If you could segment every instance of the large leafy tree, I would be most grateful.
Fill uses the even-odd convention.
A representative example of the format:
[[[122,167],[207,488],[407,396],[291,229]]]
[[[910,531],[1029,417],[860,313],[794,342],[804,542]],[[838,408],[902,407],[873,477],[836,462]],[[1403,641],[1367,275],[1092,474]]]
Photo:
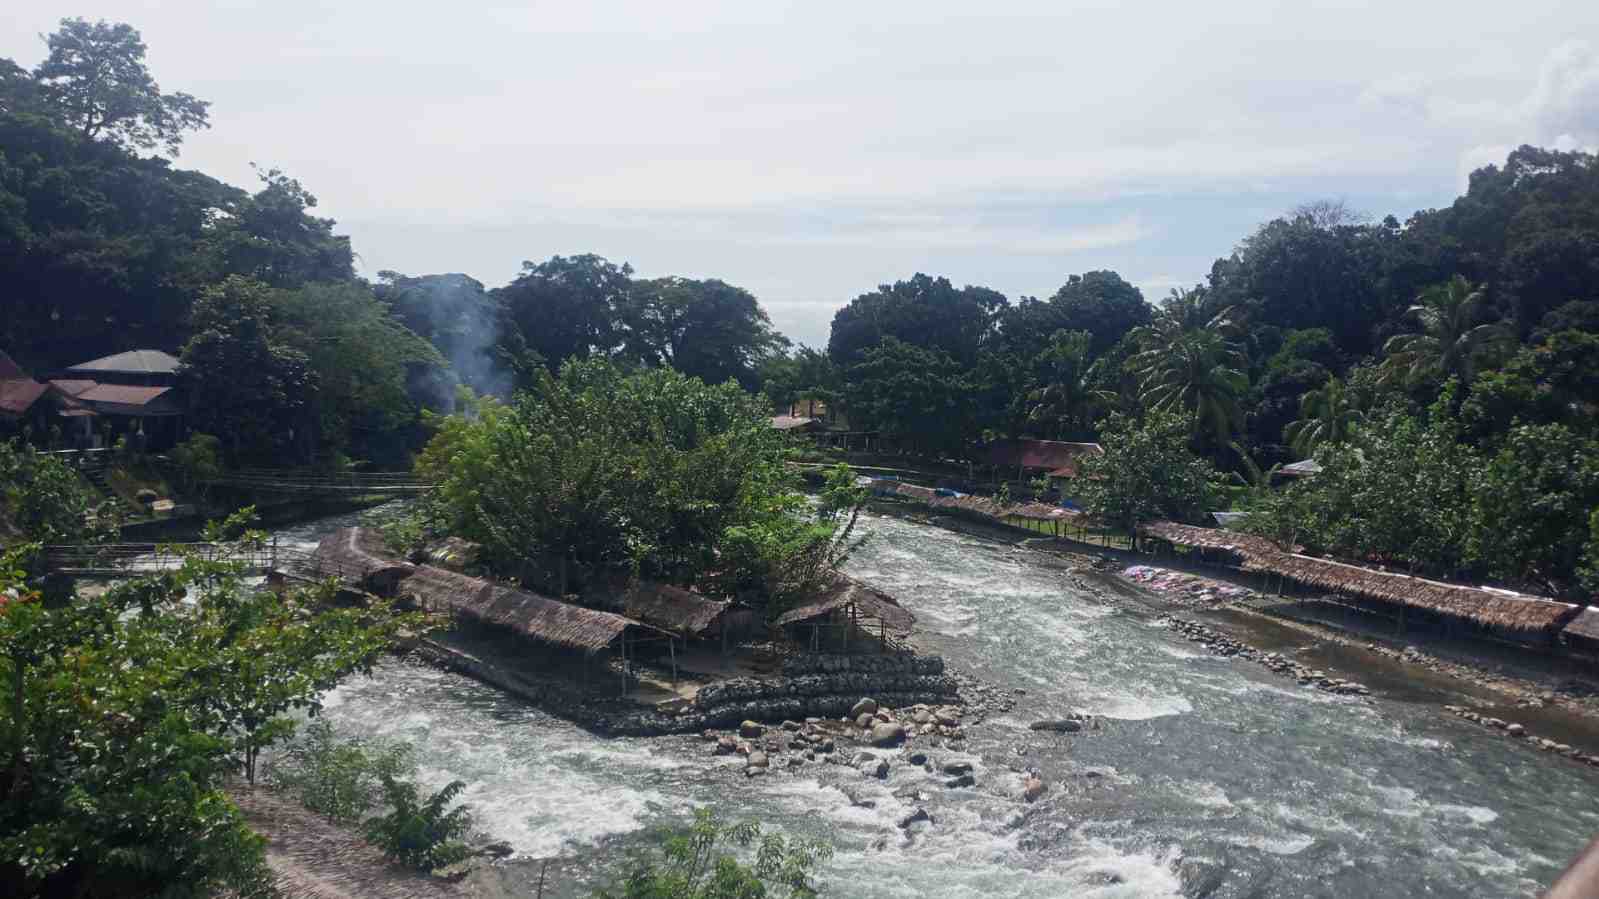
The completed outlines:
[[[1577,573],[1586,550],[1589,517],[1599,506],[1599,446],[1558,424],[1516,426],[1510,429],[1498,450],[1475,472],[1471,492],[1473,523],[1469,551],[1473,564],[1489,577],[1504,579],[1560,595],[1581,596]]]
[[[202,295],[194,309],[194,334],[182,350],[182,377],[192,404],[191,424],[198,430],[219,437],[233,462],[281,463],[285,459],[303,459],[315,441],[311,431],[317,420],[312,413],[316,380],[307,355],[283,342],[277,328],[270,289],[261,283],[234,276]]]
[[[1117,272],[1105,270],[1073,275],[1050,297],[1049,304],[1058,311],[1057,329],[1083,331],[1091,334],[1090,353],[1097,358],[1130,331],[1151,322],[1154,311],[1137,287],[1127,282]]]
[[[845,369],[863,360],[866,351],[889,338],[923,349],[940,351],[967,368],[975,363],[980,350],[993,331],[996,315],[1009,304],[1005,296],[987,288],[972,286],[957,289],[947,278],[917,274],[910,279],[880,286],[877,291],[859,296],[837,312],[832,321],[828,351],[834,362]]]
[[[175,156],[185,131],[208,127],[208,103],[183,92],[163,94],[144,63],[147,48],[137,30],[127,24],[71,18],[62,20],[60,29],[46,38],[50,54],[32,72],[44,98],[64,122],[88,139],[105,139],[131,150],[146,150],[161,146]]]
[[[421,407],[444,411],[453,405],[453,394],[440,378],[430,377],[446,364],[435,348],[396,320],[366,285],[356,282],[316,283],[293,290],[275,291],[270,295],[271,339],[303,355],[317,388],[308,396],[323,452],[355,452],[363,458],[403,464],[414,444],[402,438],[417,427]]]
[[[510,385],[508,373],[494,352],[499,335],[501,316],[499,305],[480,282],[464,274],[454,273],[411,277],[392,271],[381,271],[374,293],[408,329],[431,343],[450,364],[457,378],[480,393],[508,395]]]
[[[864,352],[862,361],[847,371],[846,401],[851,423],[877,431],[916,451],[936,453],[958,451],[967,440],[972,416],[972,389],[961,366],[947,354],[937,349],[925,349],[891,337]]]
[[[617,265],[595,254],[568,257],[556,256],[542,263],[524,262],[519,277],[493,293],[506,314],[500,337],[500,350],[517,371],[520,386],[530,386],[537,378],[537,369],[558,370],[565,360],[609,356],[624,344],[622,318],[631,294],[633,268],[627,264]]]
[[[630,356],[650,364],[667,365],[712,384],[734,379],[748,390],[756,387],[760,363],[784,346],[787,340],[773,330],[768,316],[751,293],[716,279],[701,280],[671,277],[634,282],[623,316],[626,327],[626,350]]]
[[[1457,376],[1469,380],[1473,376],[1479,355],[1486,349],[1502,345],[1508,335],[1501,323],[1481,321],[1486,310],[1487,296],[1482,288],[1457,275],[1447,282],[1430,287],[1421,294],[1407,312],[1421,328],[1418,332],[1396,335],[1384,344],[1385,364],[1393,376],[1412,383],[1435,381]]]
[[[774,539],[773,544],[800,546],[819,538],[802,519],[803,497],[793,490],[784,463],[787,442],[771,426],[766,405],[734,384],[709,385],[666,368],[626,373],[607,360],[572,361],[557,374],[545,373],[508,408],[486,403],[475,421],[453,417],[419,458],[419,469],[442,485],[432,497],[433,515],[443,529],[484,543],[494,562],[563,593],[591,577],[623,572],[729,593],[730,584],[759,591],[763,585],[745,582],[728,548],[734,532],[744,527],[800,535],[793,541]]]
[[[1079,496],[1088,515],[1135,536],[1138,524],[1161,519],[1198,522],[1218,503],[1220,478],[1207,460],[1196,456],[1187,447],[1192,424],[1183,414],[1151,410],[1140,420],[1118,413],[1110,415],[1099,438],[1105,453],[1084,458],[1078,480]]]

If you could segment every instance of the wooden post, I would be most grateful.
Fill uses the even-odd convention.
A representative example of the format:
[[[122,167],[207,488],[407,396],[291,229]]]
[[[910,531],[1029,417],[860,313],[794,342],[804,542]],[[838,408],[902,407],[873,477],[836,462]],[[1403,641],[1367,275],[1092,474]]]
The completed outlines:
[[[880,621],[881,627],[881,650],[885,655],[887,651],[886,628],[886,620]]]
[[[622,636],[622,663],[621,667],[622,683],[622,696],[625,697],[628,691],[628,654],[627,637],[625,629]]]
[[[674,689],[677,685],[678,679],[678,670],[675,655],[675,637],[669,636],[669,653],[671,658],[672,670],[672,682]]]

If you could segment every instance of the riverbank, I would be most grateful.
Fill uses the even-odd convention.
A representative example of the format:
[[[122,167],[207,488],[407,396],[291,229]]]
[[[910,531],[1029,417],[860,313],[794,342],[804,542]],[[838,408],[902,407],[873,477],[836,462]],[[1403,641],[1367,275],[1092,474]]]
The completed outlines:
[[[1541,654],[1524,647],[1454,639],[1430,634],[1413,634],[1400,638],[1363,623],[1338,606],[1337,623],[1316,598],[1282,598],[1260,593],[1246,578],[1221,571],[1168,568],[1151,564],[1147,555],[1079,543],[1065,538],[1046,538],[1006,525],[982,523],[886,503],[877,505],[874,511],[1000,541],[1055,561],[1078,587],[1101,593],[1110,588],[1125,599],[1131,590],[1146,607],[1162,614],[1162,623],[1217,655],[1254,660],[1305,687],[1348,695],[1369,695],[1373,689],[1397,698],[1425,702],[1444,714],[1464,720],[1535,750],[1558,755],[1578,764],[1599,767],[1599,677],[1579,660]],[[1207,620],[1185,620],[1180,613],[1189,613]]]

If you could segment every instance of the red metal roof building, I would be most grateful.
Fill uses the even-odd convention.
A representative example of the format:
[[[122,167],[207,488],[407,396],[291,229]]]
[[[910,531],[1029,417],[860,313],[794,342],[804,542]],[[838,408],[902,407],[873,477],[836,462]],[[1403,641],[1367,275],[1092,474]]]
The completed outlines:
[[[1027,439],[1010,439],[992,442],[983,449],[986,464],[1003,467],[1016,467],[1027,471],[1047,473],[1050,477],[1073,478],[1077,476],[1079,463],[1084,456],[1103,454],[1100,444]]]

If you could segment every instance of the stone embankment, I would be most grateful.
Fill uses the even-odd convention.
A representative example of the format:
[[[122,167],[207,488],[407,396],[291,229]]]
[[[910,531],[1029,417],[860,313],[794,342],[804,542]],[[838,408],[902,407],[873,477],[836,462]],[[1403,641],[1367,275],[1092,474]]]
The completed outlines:
[[[1238,657],[1257,663],[1280,675],[1297,680],[1300,684],[1336,694],[1366,696],[1371,692],[1368,688],[1356,682],[1329,676],[1324,671],[1311,668],[1287,658],[1276,652],[1264,652],[1200,623],[1170,617],[1161,619],[1161,623],[1193,642],[1199,643],[1212,653],[1226,657]]]
[[[748,720],[768,722],[843,715],[864,695],[880,696],[884,703],[899,707],[919,705],[960,705],[960,682],[945,673],[942,659],[905,653],[876,656],[804,655],[786,660],[781,677],[765,678],[741,677],[702,686],[694,698],[651,708],[620,698],[601,699],[566,678],[539,678],[511,670],[479,655],[432,641],[420,641],[414,652],[430,663],[473,677],[600,733],[621,736],[648,736],[699,732],[709,728],[727,727]]]

